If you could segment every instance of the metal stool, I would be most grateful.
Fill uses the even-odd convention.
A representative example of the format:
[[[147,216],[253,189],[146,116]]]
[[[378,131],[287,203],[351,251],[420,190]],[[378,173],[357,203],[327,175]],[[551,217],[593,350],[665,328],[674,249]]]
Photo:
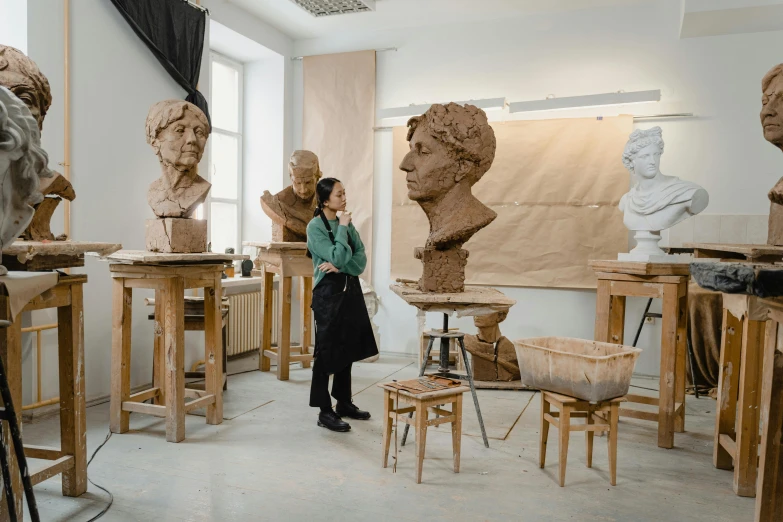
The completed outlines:
[[[420,369],[419,377],[424,376],[426,368],[435,339],[440,339],[440,346],[439,367],[437,371],[430,374],[443,377],[460,380],[467,378],[473,399],[485,447],[489,448],[488,440],[474,384],[471,367],[464,344],[464,333],[457,331],[449,331],[448,322],[448,314],[444,314],[443,330],[439,331],[435,330],[426,333],[429,337],[429,341],[423,362]],[[466,375],[451,373],[449,367],[449,339],[456,339],[460,348],[465,367]],[[406,423],[401,444],[404,446],[406,441],[410,425]],[[413,414],[411,411],[408,418],[412,418]]]
[[[40,521],[23,445],[20,428],[12,399],[5,368],[0,356],[0,393],[4,406],[0,408],[0,440],[3,436],[3,430],[6,428],[1,421],[7,421],[10,432],[14,451],[16,456],[31,520],[35,522]],[[15,501],[9,465],[10,455],[7,448],[3,448],[0,452],[0,463],[9,518],[10,522],[18,522],[15,505]],[[12,325],[11,321],[0,320],[0,328],[6,328]]]

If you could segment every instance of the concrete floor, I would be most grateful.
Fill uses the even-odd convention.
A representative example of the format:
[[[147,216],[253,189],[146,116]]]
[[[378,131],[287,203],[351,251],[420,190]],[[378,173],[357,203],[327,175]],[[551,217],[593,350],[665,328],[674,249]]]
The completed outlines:
[[[202,417],[188,415],[186,440],[176,445],[164,441],[164,420],[132,413],[130,433],[112,436],[88,469],[90,478],[113,492],[115,504],[102,521],[151,520],[225,521],[238,520],[473,520],[740,521],[753,519],[754,500],[735,496],[731,488],[732,474],[712,467],[712,438],[715,401],[709,398],[687,399],[686,433],[676,435],[675,450],[658,449],[656,428],[649,422],[624,419],[620,425],[617,487],[609,486],[605,438],[596,438],[593,469],[586,469],[584,435],[572,432],[565,489],[557,485],[557,430],[551,429],[547,467],[542,471],[537,465],[540,399],[534,392],[479,391],[479,397],[492,448],[483,448],[471,400],[466,396],[460,474],[451,472],[451,436],[447,425],[429,430],[422,485],[415,484],[413,443],[400,450],[397,472],[380,468],[382,393],[374,383],[413,377],[417,374],[413,359],[383,354],[379,362],[353,366],[355,402],[375,415],[371,421],[353,421],[353,432],[339,435],[316,426],[316,412],[307,407],[310,371],[292,367],[290,382],[278,382],[272,373],[247,372],[230,377],[226,400],[226,417],[234,417],[218,426],[207,426]],[[88,520],[103,508],[107,496],[91,484],[88,493],[77,499],[61,497],[59,476],[34,488],[43,521]],[[25,424],[25,442],[50,446],[59,442],[56,416]],[[108,403],[87,409],[88,447],[91,454],[108,432]],[[253,357],[229,363],[232,372],[255,368]],[[658,382],[639,378],[633,384],[654,388]]]

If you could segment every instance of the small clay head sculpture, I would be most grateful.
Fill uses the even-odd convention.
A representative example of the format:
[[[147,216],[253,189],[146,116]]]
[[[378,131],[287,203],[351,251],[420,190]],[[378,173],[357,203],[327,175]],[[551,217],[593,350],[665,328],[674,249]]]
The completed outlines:
[[[44,119],[52,101],[52,97],[49,83],[47,79],[41,72],[36,63],[19,50],[10,46],[0,45],[0,86],[6,87],[18,97],[29,109],[32,115],[36,119],[39,130],[41,130]]]
[[[636,129],[631,135],[625,147],[622,158],[623,164],[632,174],[636,174],[640,179],[652,179],[660,173],[660,162],[664,149],[664,142],[662,138],[662,129],[659,127],[654,127],[647,130]]]
[[[150,108],[146,123],[146,131],[147,143],[152,146],[163,165],[172,167],[179,171],[193,171],[201,160],[211,128],[205,114],[196,106],[188,102],[179,100],[165,100],[155,104]]]
[[[48,156],[40,145],[40,133],[37,122],[25,104],[8,89],[0,86],[0,193],[2,197],[2,205],[0,209],[0,249],[11,243],[29,225],[34,213],[32,205],[42,202],[43,196],[39,190],[40,178],[53,176],[48,167]],[[0,274],[5,273],[5,269],[0,266]]]
[[[424,115],[411,118],[408,122],[408,131],[407,138],[411,149],[399,167],[408,173],[407,180],[410,199],[416,201],[435,200],[449,192],[456,184],[465,183],[472,187],[487,172],[494,158],[496,146],[494,131],[488,123],[486,115],[481,109],[471,105],[461,106],[453,102],[446,105],[434,104]]]
[[[762,110],[760,115],[765,139],[783,151],[783,63],[775,67],[765,75],[762,81]]]
[[[316,189],[316,184],[321,177],[321,173],[317,156],[313,152],[305,150],[297,150],[292,153],[288,167],[293,190],[298,198],[308,201],[315,195]]]

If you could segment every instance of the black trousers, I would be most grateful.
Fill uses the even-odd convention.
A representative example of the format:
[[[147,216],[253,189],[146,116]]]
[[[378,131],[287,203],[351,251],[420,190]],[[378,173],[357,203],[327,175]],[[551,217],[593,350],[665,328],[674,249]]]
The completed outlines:
[[[329,378],[329,374],[319,371],[316,364],[313,369],[310,397],[310,406],[315,407],[331,409],[332,402],[328,390]],[[331,395],[339,402],[349,403],[351,400],[351,371],[352,365],[350,364],[339,372],[334,374]]]

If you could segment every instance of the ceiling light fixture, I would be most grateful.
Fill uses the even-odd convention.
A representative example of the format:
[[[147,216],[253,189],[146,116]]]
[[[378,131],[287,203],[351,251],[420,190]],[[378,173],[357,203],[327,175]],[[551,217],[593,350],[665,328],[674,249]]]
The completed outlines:
[[[375,0],[289,0],[302,8],[315,17],[320,17],[344,14],[357,13],[371,11],[375,11]]]
[[[661,98],[661,90],[649,90],[651,91],[621,92],[560,98],[549,96],[544,100],[512,102],[508,105],[510,113],[558,110],[632,104],[640,103],[659,102]]]
[[[422,104],[420,105],[411,105],[404,107],[381,109],[378,112],[378,117],[382,119],[417,116],[426,112],[433,104]],[[505,108],[506,102],[506,98],[493,98],[487,99],[461,101],[453,102],[461,105],[470,104],[487,111],[492,110],[501,110]]]

